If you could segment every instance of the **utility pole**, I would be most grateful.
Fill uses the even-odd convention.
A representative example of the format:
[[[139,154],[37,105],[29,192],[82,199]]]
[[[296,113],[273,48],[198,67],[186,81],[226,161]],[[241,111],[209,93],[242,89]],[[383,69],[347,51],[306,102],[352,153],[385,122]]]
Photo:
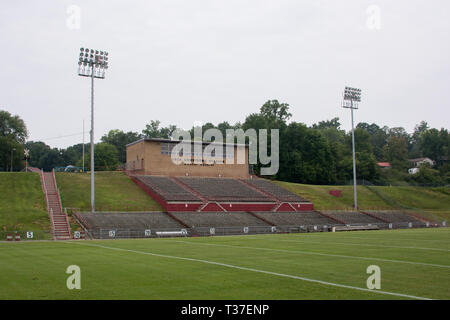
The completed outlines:
[[[83,120],[83,137],[82,154],[82,171],[84,174],[85,170],[84,157],[85,155],[85,133],[84,118]]]

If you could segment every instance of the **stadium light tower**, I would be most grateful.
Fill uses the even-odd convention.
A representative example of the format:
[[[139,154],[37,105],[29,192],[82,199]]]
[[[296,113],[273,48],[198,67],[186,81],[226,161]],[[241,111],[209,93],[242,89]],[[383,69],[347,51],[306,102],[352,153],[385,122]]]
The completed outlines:
[[[358,109],[358,104],[361,100],[361,89],[354,88],[350,87],[345,87],[345,90],[343,100],[343,108],[347,108],[351,109],[352,134],[352,145],[353,167],[353,178],[354,200],[354,209],[356,210],[358,209],[357,200],[357,189],[356,172],[355,149],[354,125],[353,109]]]
[[[91,142],[91,211],[95,213],[95,195],[94,172],[94,78],[102,79],[106,78],[105,77],[106,69],[108,69],[108,52],[85,48],[80,48],[80,51],[78,65],[78,76],[91,77],[91,130],[90,134]]]

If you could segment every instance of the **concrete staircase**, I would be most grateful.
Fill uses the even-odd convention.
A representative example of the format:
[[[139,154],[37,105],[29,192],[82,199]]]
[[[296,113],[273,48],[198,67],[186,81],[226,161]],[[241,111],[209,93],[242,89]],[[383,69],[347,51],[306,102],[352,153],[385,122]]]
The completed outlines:
[[[46,196],[47,206],[51,222],[52,228],[53,238],[56,240],[64,240],[71,239],[70,228],[67,216],[62,210],[61,202],[57,188],[55,179],[54,172],[42,172],[44,192]]]

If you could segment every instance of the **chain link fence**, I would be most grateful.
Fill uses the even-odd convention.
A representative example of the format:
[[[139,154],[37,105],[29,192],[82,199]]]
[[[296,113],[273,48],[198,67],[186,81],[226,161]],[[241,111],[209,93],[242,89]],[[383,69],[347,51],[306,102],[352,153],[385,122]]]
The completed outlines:
[[[181,229],[166,228],[150,229],[126,229],[122,228],[96,229],[88,230],[94,239],[118,239],[141,238],[181,237],[198,236],[223,236],[230,235],[263,234],[292,233],[326,232],[341,231],[368,230],[408,229],[417,228],[425,228],[446,227],[446,222],[441,225],[418,222],[397,222],[393,223],[375,223],[371,224],[357,223],[350,224],[306,225],[291,225],[269,226],[244,226],[222,227],[215,226],[207,227],[196,227]]]

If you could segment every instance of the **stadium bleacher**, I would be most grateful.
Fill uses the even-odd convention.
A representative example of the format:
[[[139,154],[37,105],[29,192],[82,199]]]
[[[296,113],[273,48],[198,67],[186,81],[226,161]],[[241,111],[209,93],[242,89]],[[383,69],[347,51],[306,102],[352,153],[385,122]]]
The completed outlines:
[[[136,178],[143,183],[159,194],[162,198],[168,201],[201,201],[198,197],[185,188],[179,185],[168,177],[160,176],[145,176],[137,175]]]
[[[266,180],[257,178],[255,179],[251,179],[243,180],[247,183],[269,194],[273,197],[282,202],[309,202],[309,201],[281,187],[276,184]]]
[[[335,218],[336,220],[344,222],[346,224],[373,224],[382,223],[383,221],[356,211],[323,211],[324,213],[332,218]]]
[[[268,226],[266,223],[259,219],[248,213],[238,212],[203,212],[199,213],[191,212],[178,212],[171,215],[173,215],[191,227],[230,227],[261,226]]]
[[[113,238],[139,238],[157,236],[157,232],[179,232],[186,228],[175,220],[170,218],[166,213],[159,212],[139,213],[122,212],[120,213],[115,212],[109,213],[101,212],[103,213],[76,213],[75,217],[87,232],[90,237],[98,239]],[[146,230],[150,230],[150,234],[146,234]],[[188,230],[187,232],[183,234],[189,235]]]
[[[366,211],[367,213],[384,221],[392,223],[408,223],[410,222],[415,224],[416,225],[425,225],[425,223],[406,213],[399,211]]]
[[[236,179],[228,178],[193,178],[183,177],[178,179],[210,201],[225,201],[248,202],[271,202],[273,201],[262,193],[253,189]]]
[[[91,229],[102,228],[132,228],[136,229],[157,228],[182,228],[182,226],[166,214],[161,212],[141,213],[130,213],[126,212],[116,213],[78,213]]]
[[[424,223],[410,216],[400,212],[386,212],[370,211],[374,216],[378,214],[385,219],[390,219],[391,223],[382,222],[370,216],[356,212],[327,212],[306,211],[302,212],[177,212],[167,213],[159,212],[137,213],[74,213],[75,217],[80,223],[91,238],[133,238],[158,236],[159,233],[190,235],[218,235],[251,234],[282,232],[317,232],[334,230],[339,231],[362,230],[397,228],[426,227]],[[151,230],[151,236],[144,233]],[[339,220],[335,222],[334,217]]]
[[[301,225],[334,225],[337,223],[330,219],[315,212],[311,211],[312,212],[279,212],[275,213],[271,212],[260,212],[254,214],[278,226]]]

